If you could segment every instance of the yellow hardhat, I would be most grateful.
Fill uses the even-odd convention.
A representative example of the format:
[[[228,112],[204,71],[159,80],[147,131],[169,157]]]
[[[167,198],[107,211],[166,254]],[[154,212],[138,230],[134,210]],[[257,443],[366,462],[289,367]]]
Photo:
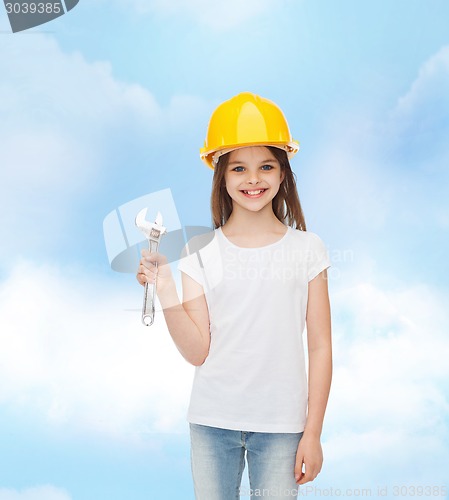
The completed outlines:
[[[215,110],[210,118],[204,147],[200,149],[200,157],[213,171],[220,155],[241,147],[259,145],[266,145],[278,147],[285,150],[289,158],[293,157],[299,150],[299,142],[292,139],[288,124],[282,111],[274,102],[249,92],[243,92],[220,104]]]

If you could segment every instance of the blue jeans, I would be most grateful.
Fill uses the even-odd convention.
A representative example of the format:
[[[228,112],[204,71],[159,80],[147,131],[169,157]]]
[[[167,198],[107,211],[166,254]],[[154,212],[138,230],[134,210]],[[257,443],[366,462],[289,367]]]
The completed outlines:
[[[240,496],[254,498],[297,498],[299,485],[297,485],[294,475],[297,448],[303,433],[272,433],[241,431],[231,430],[190,423],[191,451],[191,464],[196,500],[239,500]],[[245,451],[247,459],[250,491],[240,490],[242,475],[245,465]]]

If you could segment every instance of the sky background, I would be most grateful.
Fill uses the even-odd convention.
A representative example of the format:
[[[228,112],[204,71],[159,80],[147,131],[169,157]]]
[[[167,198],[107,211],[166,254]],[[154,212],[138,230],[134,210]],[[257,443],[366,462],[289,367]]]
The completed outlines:
[[[0,5],[0,500],[193,500],[188,425],[185,419],[194,370],[182,357],[171,340],[160,309],[150,330],[140,324],[141,289],[133,274],[112,272],[104,242],[103,219],[120,205],[169,188],[181,226],[211,226],[209,204],[212,173],[198,158],[211,112],[219,103],[245,90],[273,100],[282,108],[301,149],[292,162],[308,229],[318,234],[327,245],[332,263],[329,274],[333,326],[334,374],[322,437],[324,460],[322,472],[303,494],[312,497],[357,496],[357,489],[370,489],[372,498],[412,497],[423,487],[421,498],[448,498],[449,471],[448,259],[449,201],[449,3],[443,0],[335,0],[255,0],[218,2],[202,0],[82,0],[71,12],[47,24],[12,35],[4,7]],[[181,278],[172,263],[179,292]]]

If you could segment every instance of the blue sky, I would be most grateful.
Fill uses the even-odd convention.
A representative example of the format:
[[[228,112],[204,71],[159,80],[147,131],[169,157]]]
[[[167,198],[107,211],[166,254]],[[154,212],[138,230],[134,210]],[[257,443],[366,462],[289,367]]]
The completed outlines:
[[[150,332],[139,323],[142,292],[133,275],[111,271],[103,237],[103,220],[112,210],[133,200],[169,188],[181,226],[210,226],[209,200],[212,174],[198,159],[209,116],[217,104],[241,91],[253,91],[280,104],[302,149],[292,162],[309,231],[317,232],[329,248],[332,264],[330,275],[334,344],[334,378],[322,439],[325,460],[322,472],[310,487],[350,489],[387,487],[387,499],[394,496],[394,485],[449,486],[448,386],[447,285],[449,122],[449,5],[444,1],[394,1],[267,0],[219,3],[202,0],[89,0],[53,22],[12,35],[4,9],[0,6],[0,199],[2,205],[0,267],[0,500],[193,499],[186,413],[194,368],[184,361],[171,340],[160,311]],[[321,496],[312,488],[307,495]]]

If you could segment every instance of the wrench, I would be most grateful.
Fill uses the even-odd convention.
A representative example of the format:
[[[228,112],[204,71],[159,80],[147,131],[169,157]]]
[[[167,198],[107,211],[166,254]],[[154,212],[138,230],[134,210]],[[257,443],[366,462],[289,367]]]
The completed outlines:
[[[158,211],[154,224],[146,220],[147,208],[143,208],[137,215],[135,221],[136,226],[143,232],[148,240],[150,252],[157,252],[159,245],[161,236],[167,233],[166,229],[162,224],[162,215]],[[144,325],[149,326],[153,325],[155,312],[154,305],[154,298],[156,283],[146,283],[145,285],[143,306],[142,311],[142,321]]]

